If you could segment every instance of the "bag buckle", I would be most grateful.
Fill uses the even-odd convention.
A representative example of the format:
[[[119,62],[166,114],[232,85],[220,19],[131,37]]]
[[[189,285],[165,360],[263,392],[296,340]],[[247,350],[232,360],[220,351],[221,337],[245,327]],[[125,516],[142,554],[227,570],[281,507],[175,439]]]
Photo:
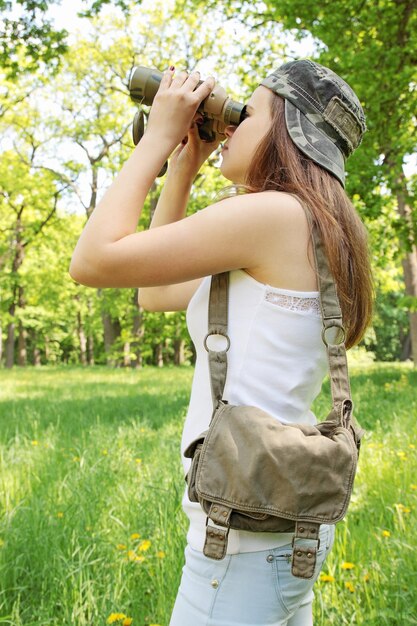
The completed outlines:
[[[308,522],[296,522],[295,527],[295,533],[292,542],[293,551],[292,556],[292,560],[291,573],[296,577],[306,579],[311,579],[314,575],[316,563],[317,553],[320,547],[320,541],[319,534],[320,524]],[[303,540],[303,539],[317,542],[316,546],[297,545],[297,540]]]
[[[229,527],[223,529],[212,526],[208,524],[208,517],[206,523],[206,537],[203,549],[203,552],[206,557],[218,560],[223,559],[226,555],[228,540]]]

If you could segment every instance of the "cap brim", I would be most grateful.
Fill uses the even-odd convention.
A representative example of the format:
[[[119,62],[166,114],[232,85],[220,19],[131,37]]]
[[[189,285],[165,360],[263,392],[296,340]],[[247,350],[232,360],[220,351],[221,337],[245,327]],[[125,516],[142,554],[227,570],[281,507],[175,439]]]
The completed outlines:
[[[303,112],[294,105],[287,99],[285,99],[285,115],[287,128],[292,140],[304,154],[333,174],[339,180],[343,187],[345,186],[345,161],[342,153],[335,144],[331,141],[327,135],[323,132],[306,117]]]

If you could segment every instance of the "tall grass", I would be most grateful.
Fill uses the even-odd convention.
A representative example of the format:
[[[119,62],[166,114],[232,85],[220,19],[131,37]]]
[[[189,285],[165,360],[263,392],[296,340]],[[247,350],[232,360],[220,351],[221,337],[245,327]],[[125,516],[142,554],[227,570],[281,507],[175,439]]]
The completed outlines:
[[[46,367],[0,372],[0,624],[22,625],[105,625],[110,615],[118,613],[132,619],[132,626],[168,625],[181,574],[187,522],[180,505],[184,486],[179,446],[193,372],[191,368],[146,368],[142,371]],[[352,503],[346,520],[338,525],[335,546],[324,568],[323,580],[316,585],[315,626],[362,624],[371,626],[417,624],[416,574],[417,426],[417,372],[406,366],[374,365],[352,368],[352,388],[357,417],[366,431]],[[328,384],[313,408],[323,418],[330,405]],[[124,617],[115,624],[130,623]]]

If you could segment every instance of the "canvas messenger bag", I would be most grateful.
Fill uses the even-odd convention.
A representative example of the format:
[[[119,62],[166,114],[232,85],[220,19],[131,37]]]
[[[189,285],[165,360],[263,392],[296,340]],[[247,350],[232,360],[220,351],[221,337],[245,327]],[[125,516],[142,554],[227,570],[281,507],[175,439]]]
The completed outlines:
[[[209,304],[209,329],[204,343],[208,354],[214,410],[209,428],[190,444],[184,453],[192,462],[186,477],[189,499],[200,504],[207,515],[204,554],[212,559],[223,559],[226,554],[229,528],[258,532],[294,532],[291,574],[301,578],[313,578],[319,541],[320,524],[335,524],[345,516],[351,495],[363,431],[355,424],[349,382],[341,311],[334,282],[317,228],[306,211],[311,228],[315,263],[318,278],[323,325],[322,338],[328,354],[329,374],[333,406],[326,419],[316,425],[298,424],[287,425],[260,409],[252,406],[232,406],[223,397],[227,368],[227,353],[231,342],[227,334],[228,272],[212,276]],[[206,345],[209,335],[224,335],[228,346],[223,351],[213,351]]]

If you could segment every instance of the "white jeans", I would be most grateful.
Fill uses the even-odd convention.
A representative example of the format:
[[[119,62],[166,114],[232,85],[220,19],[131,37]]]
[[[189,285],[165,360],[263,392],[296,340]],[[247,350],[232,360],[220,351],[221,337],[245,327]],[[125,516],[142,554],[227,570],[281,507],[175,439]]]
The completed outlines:
[[[181,581],[169,626],[312,626],[313,622],[312,615],[313,585],[333,544],[334,538],[334,526],[322,525],[320,531],[320,543],[314,577],[309,580],[295,578],[291,573],[291,563],[292,545],[261,551],[228,555],[222,560],[218,561],[210,559],[187,545],[185,551],[185,562]]]

